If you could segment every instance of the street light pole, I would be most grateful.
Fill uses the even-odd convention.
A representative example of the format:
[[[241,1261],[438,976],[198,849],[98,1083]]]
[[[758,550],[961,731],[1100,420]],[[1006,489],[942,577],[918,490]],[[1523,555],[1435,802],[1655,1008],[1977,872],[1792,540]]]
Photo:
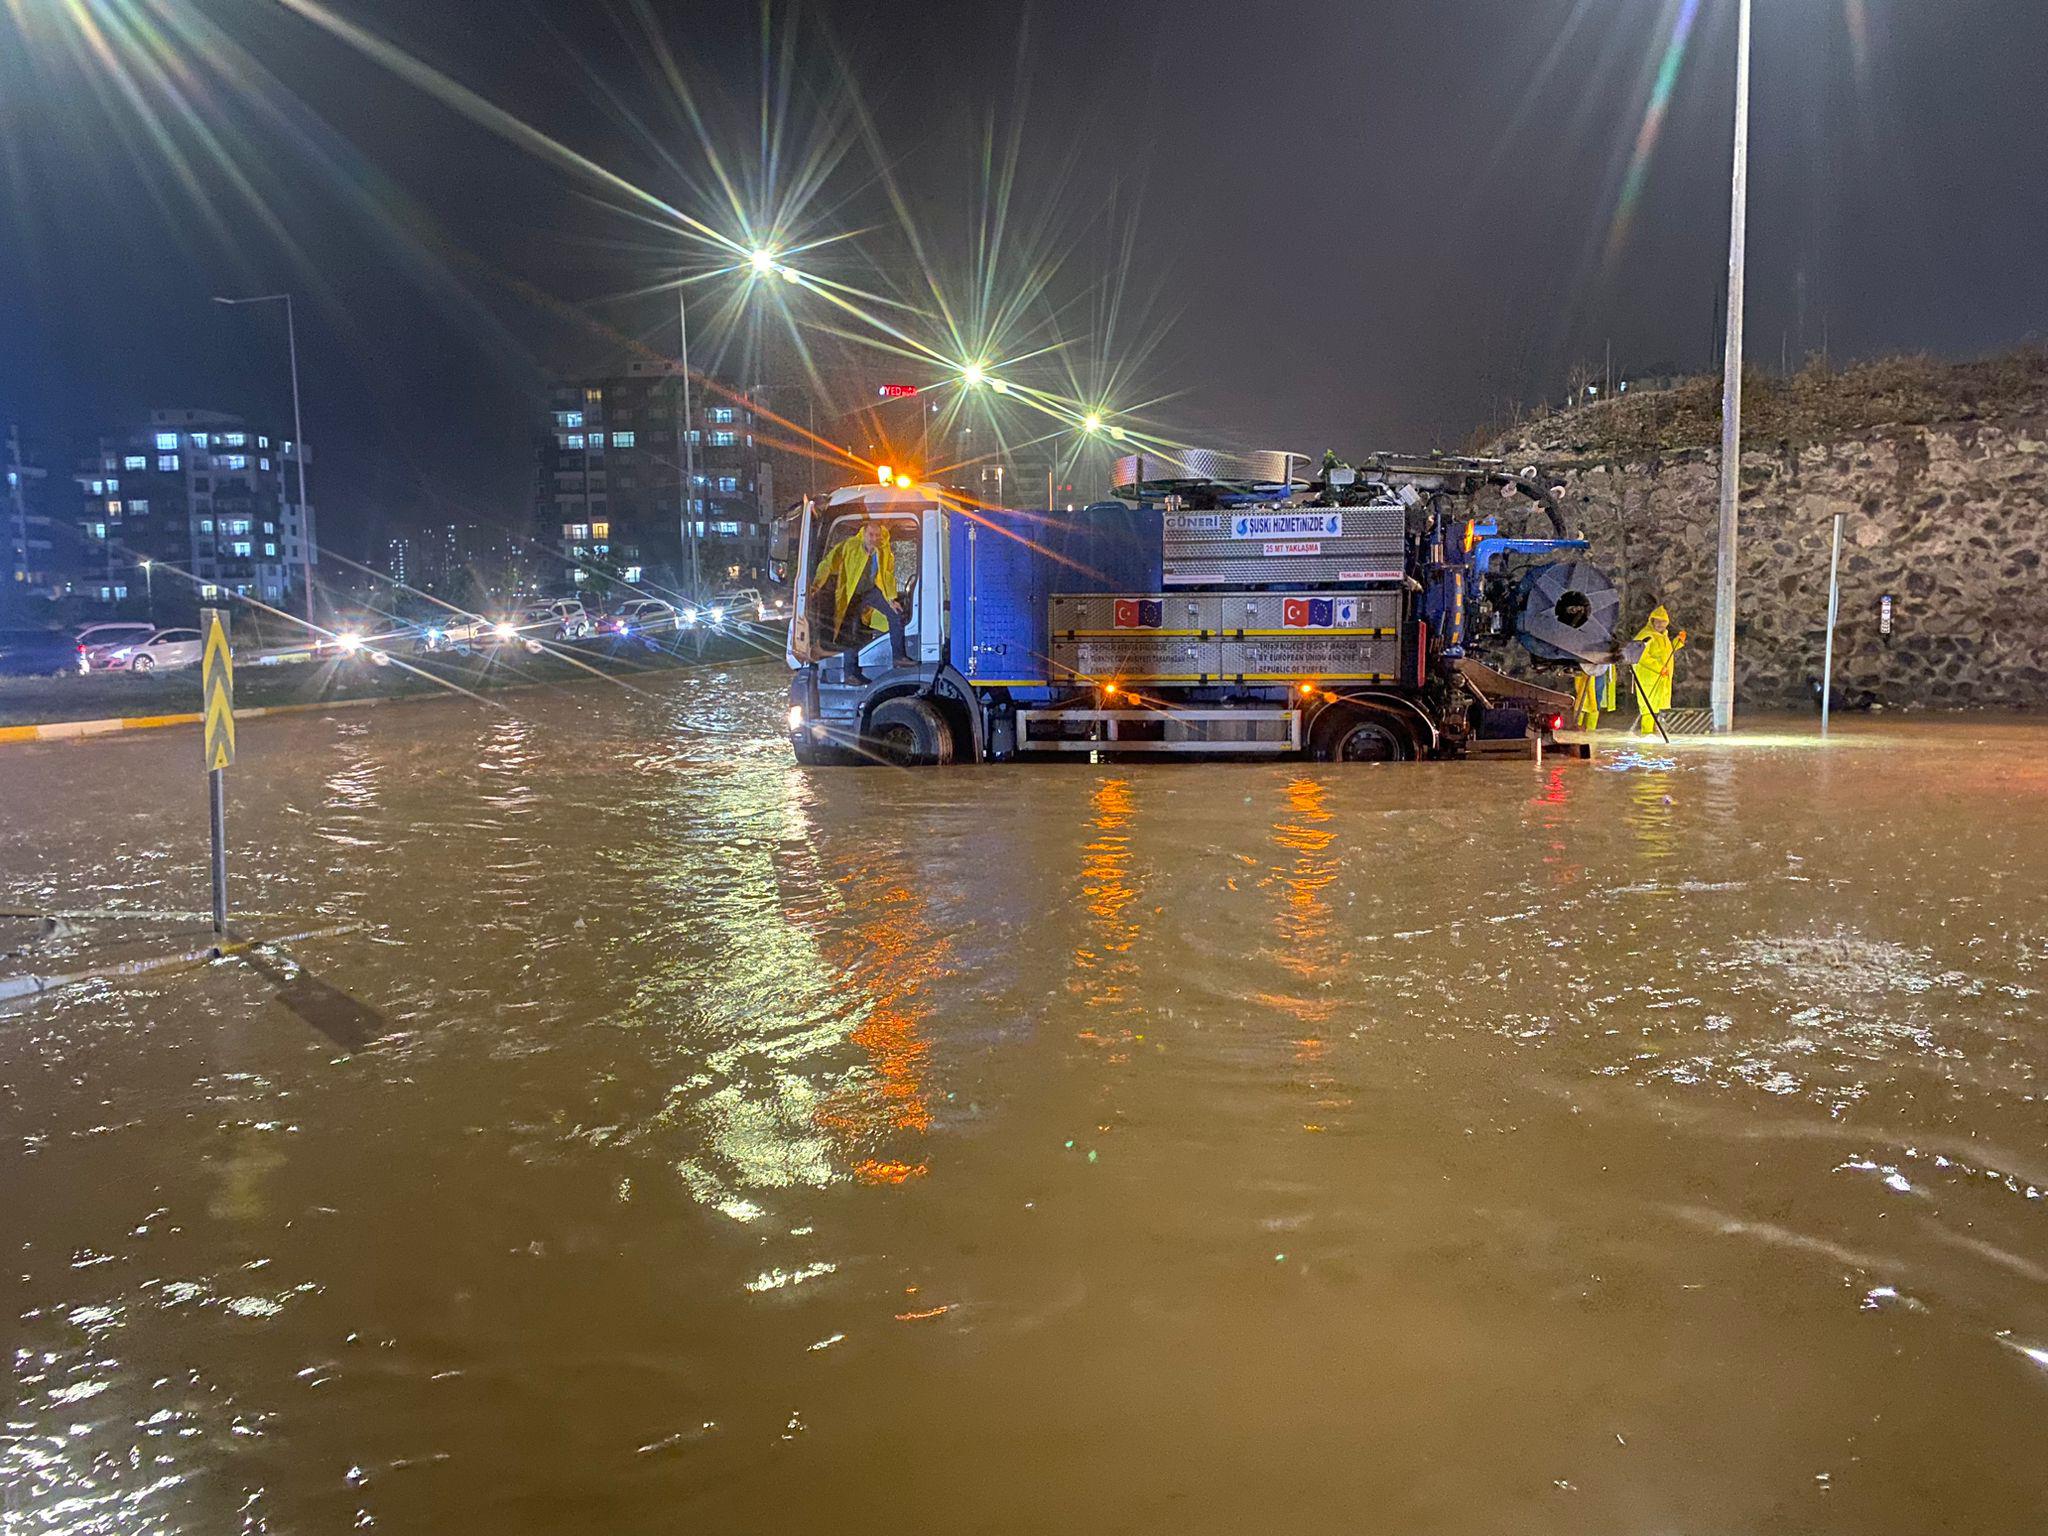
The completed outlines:
[[[1735,678],[1735,638],[1740,481],[1742,364],[1750,82],[1752,0],[1739,0],[1736,90],[1727,301],[1724,352],[1723,405],[1711,708],[1713,731],[1725,734],[1733,729]]]
[[[688,598],[693,603],[701,601],[698,543],[692,505],[696,483],[694,443],[689,427],[692,400],[688,351],[686,300],[680,281],[677,292],[681,405],[677,430],[679,458],[683,465],[683,485],[680,499],[682,535],[689,573]]]
[[[144,557],[139,563],[145,577],[146,591],[146,613],[150,620],[154,622],[153,585],[153,560]]]
[[[291,292],[241,298],[215,296],[215,302],[230,307],[282,301],[286,310],[293,410],[294,456],[296,463],[302,573],[305,591],[306,620],[310,626],[315,620],[315,601],[312,571],[313,545],[311,510],[308,504],[305,469],[306,445],[302,428],[300,383],[296,351],[295,318]]]

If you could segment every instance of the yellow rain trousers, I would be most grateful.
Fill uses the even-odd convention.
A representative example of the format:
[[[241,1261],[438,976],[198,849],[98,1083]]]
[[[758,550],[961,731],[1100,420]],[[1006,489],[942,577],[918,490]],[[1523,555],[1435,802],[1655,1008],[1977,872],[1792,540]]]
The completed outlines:
[[[1582,671],[1574,675],[1573,684],[1576,729],[1588,732],[1597,730],[1601,710],[1615,708],[1615,688],[1614,671],[1611,666],[1604,666],[1589,674]]]
[[[870,551],[861,535],[857,532],[828,551],[819,564],[811,588],[814,592],[834,581],[834,630],[840,629],[869,564]],[[898,599],[893,541],[886,540],[874,554],[878,557],[875,584],[884,598],[894,604]],[[866,627],[885,632],[889,624],[879,615],[869,610],[864,616]]]
[[[1636,728],[1639,734],[1647,736],[1658,734],[1650,709],[1660,715],[1670,707],[1675,673],[1675,653],[1684,643],[1647,625],[1633,638],[1645,642],[1645,649],[1634,670],[1639,695],[1649,705],[1649,709],[1640,710]]]

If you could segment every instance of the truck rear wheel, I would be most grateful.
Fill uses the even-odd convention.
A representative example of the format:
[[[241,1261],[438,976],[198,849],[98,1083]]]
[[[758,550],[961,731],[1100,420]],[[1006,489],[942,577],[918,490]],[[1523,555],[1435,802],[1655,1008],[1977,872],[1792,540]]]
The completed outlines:
[[[1340,704],[1324,711],[1311,726],[1310,755],[1320,762],[1394,762],[1410,760],[1416,755],[1412,738],[1400,724],[1378,713]]]
[[[946,719],[930,701],[919,697],[899,697],[886,700],[874,708],[863,745],[884,763],[896,766],[945,766],[953,762],[953,736]]]

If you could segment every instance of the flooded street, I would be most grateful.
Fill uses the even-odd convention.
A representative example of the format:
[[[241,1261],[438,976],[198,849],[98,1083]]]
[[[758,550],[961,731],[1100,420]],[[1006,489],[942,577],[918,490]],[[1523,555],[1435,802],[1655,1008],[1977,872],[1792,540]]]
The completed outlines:
[[[229,785],[234,902],[256,934],[362,924],[270,960],[99,982],[0,1007],[0,1157],[9,1342],[0,1524],[14,1532],[852,1530],[856,1531],[2017,1532],[2048,1529],[2048,727],[1997,719],[1854,721],[1825,754],[1807,743],[1692,744],[1553,766],[1093,765],[803,772],[788,757],[778,667],[683,681],[249,722]],[[197,736],[178,729],[0,754],[0,906],[202,908],[207,824]],[[0,975],[60,972],[202,944],[195,925],[75,923],[47,939],[13,922]]]

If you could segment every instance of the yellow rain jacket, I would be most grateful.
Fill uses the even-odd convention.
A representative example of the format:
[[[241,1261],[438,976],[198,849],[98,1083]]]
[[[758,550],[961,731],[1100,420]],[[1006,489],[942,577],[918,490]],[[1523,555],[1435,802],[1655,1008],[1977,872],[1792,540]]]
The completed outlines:
[[[833,596],[835,631],[842,627],[848,609],[861,585],[871,559],[875,561],[875,585],[884,598],[894,604],[898,599],[893,541],[885,539],[879,551],[871,551],[858,531],[832,548],[820,562],[811,588],[813,592],[823,589],[828,582],[836,583]],[[869,611],[864,616],[867,627],[886,632],[888,623],[879,615]]]
[[[1634,670],[1639,695],[1660,715],[1670,707],[1675,673],[1675,653],[1687,643],[1682,635],[1676,638],[1655,629],[1653,624],[1648,623],[1632,638],[1645,642],[1644,651]],[[1640,735],[1655,735],[1656,728],[1648,710],[1639,711],[1637,730]],[[1649,615],[1652,620],[1662,616],[1669,623],[1668,612],[1660,606]]]

